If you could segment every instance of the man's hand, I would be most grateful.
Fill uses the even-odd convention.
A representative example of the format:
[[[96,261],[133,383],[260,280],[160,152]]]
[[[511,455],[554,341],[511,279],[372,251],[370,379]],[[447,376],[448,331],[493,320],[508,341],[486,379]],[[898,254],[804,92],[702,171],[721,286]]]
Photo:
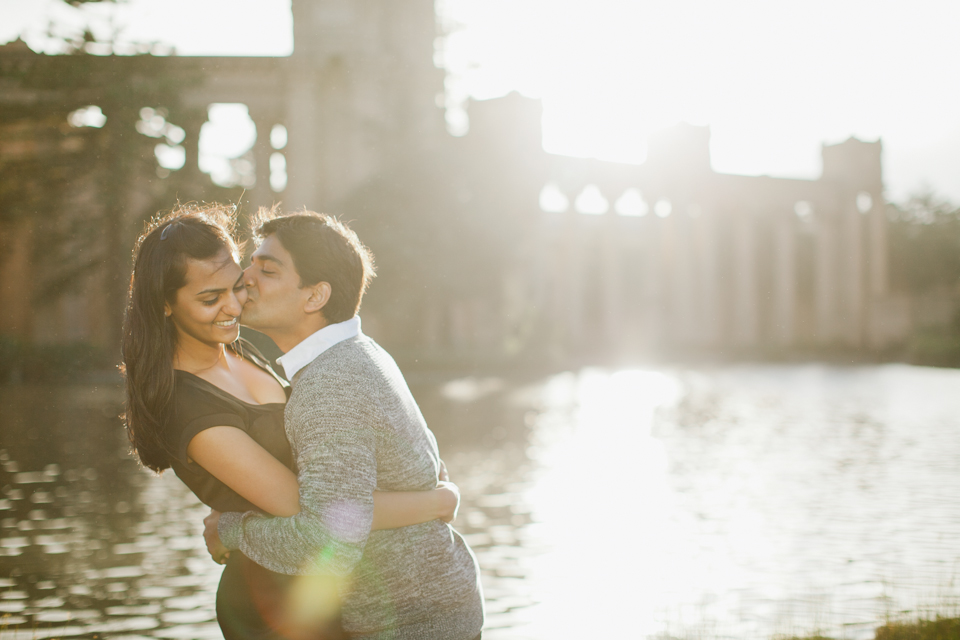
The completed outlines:
[[[218,525],[220,516],[220,512],[212,509],[210,513],[204,520],[204,533],[203,533],[208,551],[215,562],[219,564],[225,564],[229,556],[229,552],[221,542],[218,532]]]
[[[447,468],[445,464],[441,458],[440,463],[438,476],[438,480],[442,482],[449,482],[450,480]]]

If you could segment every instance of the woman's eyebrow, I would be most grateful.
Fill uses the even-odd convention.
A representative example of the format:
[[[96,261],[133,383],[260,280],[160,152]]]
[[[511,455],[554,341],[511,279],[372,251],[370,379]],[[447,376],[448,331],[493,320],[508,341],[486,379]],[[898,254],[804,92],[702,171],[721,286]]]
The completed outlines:
[[[195,294],[197,297],[204,295],[212,293],[222,293],[228,290],[225,288],[212,288],[210,289],[206,289]]]
[[[223,293],[227,291],[227,288],[210,288],[201,291],[194,295],[198,296],[197,297],[213,293]],[[241,274],[238,278],[234,284],[232,288],[236,288],[236,286],[242,282],[243,278],[242,271]]]

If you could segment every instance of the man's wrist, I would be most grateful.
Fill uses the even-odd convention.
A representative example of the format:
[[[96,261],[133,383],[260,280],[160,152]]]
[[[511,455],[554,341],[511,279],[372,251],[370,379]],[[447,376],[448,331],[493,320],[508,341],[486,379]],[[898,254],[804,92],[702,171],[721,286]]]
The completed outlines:
[[[240,543],[242,536],[242,529],[243,513],[236,512],[221,513],[217,527],[217,531],[221,542],[228,550],[236,550],[240,548]]]

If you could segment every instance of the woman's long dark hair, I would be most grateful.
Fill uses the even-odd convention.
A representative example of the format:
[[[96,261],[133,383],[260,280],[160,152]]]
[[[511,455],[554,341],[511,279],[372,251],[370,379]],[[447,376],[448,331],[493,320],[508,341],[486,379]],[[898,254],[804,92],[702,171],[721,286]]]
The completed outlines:
[[[168,214],[156,217],[147,226],[134,247],[134,262],[123,326],[121,370],[124,376],[126,401],[124,418],[127,434],[133,449],[143,465],[159,473],[170,466],[170,459],[175,443],[169,443],[164,436],[164,428],[172,414],[172,399],[175,382],[173,360],[177,344],[177,331],[171,318],[164,315],[164,303],[175,301],[176,293],[185,283],[188,259],[209,260],[226,250],[238,260],[239,254],[233,235],[235,224],[235,210],[233,206],[182,204]]]

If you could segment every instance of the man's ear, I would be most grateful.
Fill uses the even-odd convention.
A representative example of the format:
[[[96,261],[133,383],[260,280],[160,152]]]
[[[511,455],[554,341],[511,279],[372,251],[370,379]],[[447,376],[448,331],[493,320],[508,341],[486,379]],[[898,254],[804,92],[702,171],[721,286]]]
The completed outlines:
[[[332,293],[332,288],[330,284],[326,282],[321,282],[309,288],[311,289],[310,294],[306,302],[304,309],[307,313],[313,313],[320,312],[328,302]]]

